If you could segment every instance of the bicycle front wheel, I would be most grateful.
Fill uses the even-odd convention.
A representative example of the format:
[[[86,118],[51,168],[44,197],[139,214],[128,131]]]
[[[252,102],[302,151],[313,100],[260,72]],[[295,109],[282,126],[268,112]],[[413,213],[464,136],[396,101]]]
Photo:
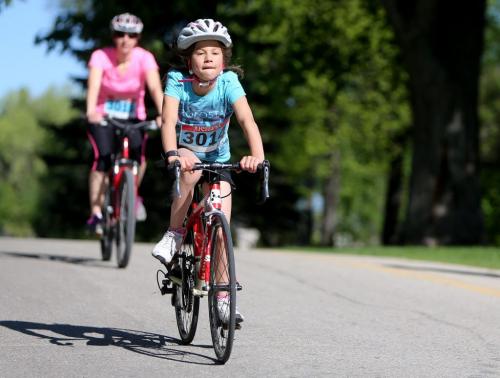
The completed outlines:
[[[232,239],[229,226],[226,219],[223,214],[215,214],[212,219],[210,274],[208,300],[210,325],[212,340],[216,356],[219,363],[225,363],[229,358],[232,350],[236,321],[236,281],[235,264]]]
[[[135,186],[133,173],[129,170],[125,170],[123,173],[120,184],[119,193],[120,214],[117,220],[116,228],[117,232],[116,238],[117,254],[117,263],[119,268],[125,268],[128,264],[133,243],[135,236],[135,214],[134,210],[135,204]]]
[[[102,208],[103,222],[103,233],[100,238],[102,261],[108,261],[111,259],[113,238],[112,215],[110,211],[112,211],[110,190],[109,187],[107,191],[106,191],[104,203]]]
[[[187,344],[191,343],[196,333],[199,310],[199,296],[194,296],[193,291],[195,281],[196,267],[195,269],[193,232],[191,228],[186,235],[179,250],[178,266],[180,270],[181,280],[181,285],[176,285],[176,291],[172,294],[175,308],[176,320],[182,344]]]

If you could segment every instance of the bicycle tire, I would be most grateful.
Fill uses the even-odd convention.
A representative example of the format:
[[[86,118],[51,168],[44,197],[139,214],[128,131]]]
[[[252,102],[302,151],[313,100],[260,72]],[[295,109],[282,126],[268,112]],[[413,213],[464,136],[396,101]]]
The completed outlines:
[[[119,268],[125,268],[128,264],[135,235],[135,186],[133,173],[129,170],[124,170],[120,181],[119,192],[119,198],[120,212],[116,224],[116,235],[117,263]]]
[[[232,350],[236,323],[236,277],[234,256],[232,238],[227,220],[223,214],[216,214],[212,216],[211,255],[209,289],[208,296],[209,316],[210,326],[213,345],[218,362],[224,364],[229,358]],[[219,310],[217,301],[217,297],[222,291],[228,299],[225,307],[224,320],[219,314]],[[221,282],[223,280],[228,282]]]
[[[193,294],[193,290],[195,280],[196,270],[194,258],[193,237],[193,231],[190,229],[183,240],[179,252],[179,257],[178,261],[180,266],[182,275],[181,278],[182,286],[177,285],[174,295],[174,304],[178,330],[183,345],[190,344],[194,338],[196,332],[198,320],[200,297]]]
[[[106,190],[105,199],[101,210],[103,217],[103,233],[100,239],[101,251],[102,261],[110,261],[112,254],[113,234],[112,219],[112,215],[109,210],[111,205],[111,196],[110,189]]]

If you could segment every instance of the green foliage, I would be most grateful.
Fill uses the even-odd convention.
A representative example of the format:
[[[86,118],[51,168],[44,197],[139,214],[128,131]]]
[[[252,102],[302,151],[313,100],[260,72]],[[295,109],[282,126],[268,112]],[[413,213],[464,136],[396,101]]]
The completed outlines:
[[[485,32],[485,53],[483,57],[483,62],[480,86],[480,97],[479,112],[481,123],[480,141],[482,166],[481,181],[483,189],[482,198],[482,206],[488,243],[500,244],[500,175],[497,170],[500,165],[500,88],[500,69],[498,65],[500,61],[500,47],[498,43],[500,36],[500,0],[490,0],[487,15],[487,26]]]
[[[262,134],[267,154],[272,163],[272,198],[265,208],[257,208],[253,205],[255,182],[244,175],[237,176],[238,191],[235,200],[234,221],[260,227],[268,237],[265,243],[276,244],[299,239],[306,240],[315,232],[310,227],[311,209],[300,210],[296,205],[301,197],[309,204],[313,193],[322,192],[326,179],[340,171],[341,181],[338,229],[354,240],[374,240],[380,232],[383,214],[386,169],[391,156],[397,152],[392,140],[409,123],[409,113],[404,83],[406,79],[398,68],[398,52],[393,43],[393,36],[381,7],[365,0],[335,1],[308,0],[250,1],[242,0],[209,2],[113,1],[81,0],[73,3],[61,0],[63,10],[49,33],[39,36],[38,41],[46,44],[49,49],[59,48],[71,52],[84,63],[94,48],[110,44],[109,21],[116,13],[128,11],[139,15],[146,24],[141,44],[152,51],[160,62],[162,75],[166,72],[171,55],[169,45],[179,29],[188,21],[201,17],[216,17],[229,27],[234,43],[234,63],[243,65],[245,69],[244,85]],[[159,189],[161,176],[151,180],[151,172],[146,176],[142,190],[147,204],[151,197],[166,197]],[[239,128],[232,126],[230,132],[234,158],[247,153],[246,143]],[[53,140],[55,150],[67,157],[72,145],[63,129],[74,126],[66,125],[57,133],[60,147]],[[340,156],[340,169],[336,169],[333,157],[338,152]],[[153,138],[152,151],[159,151],[159,140]],[[84,161],[84,147],[73,151]],[[63,169],[60,165],[51,165],[51,170]],[[56,188],[64,187],[62,176]],[[162,219],[153,212],[151,217]],[[86,203],[86,197],[78,201]]]
[[[208,17],[215,12],[214,2],[201,1],[175,2],[132,0],[83,0],[73,1],[59,0],[61,10],[50,31],[37,37],[37,43],[42,43],[49,49],[63,50],[72,54],[83,64],[87,64],[91,52],[96,48],[112,45],[111,33],[109,27],[110,20],[118,13],[129,12],[139,15],[145,26],[140,42],[141,46],[153,52],[160,66],[162,76],[166,73],[171,55],[169,44],[178,29],[193,17]],[[51,213],[50,223],[42,217],[37,218],[35,222],[36,231],[40,236],[65,237],[84,237],[84,222],[89,213],[87,179],[92,157],[92,153],[86,134],[86,123],[81,120],[72,120],[60,126],[49,125],[52,148],[44,154],[43,158],[48,163],[49,175],[42,183],[48,189],[45,193],[40,213]],[[137,225],[137,240],[154,240],[161,234],[168,223],[168,190],[165,178],[151,161],[140,190],[148,210],[148,221]],[[153,161],[159,159],[161,148],[159,133],[153,133],[149,138],[146,156]],[[84,101],[75,100],[73,106],[84,114]],[[151,114],[157,113],[148,96],[146,102]],[[84,86],[86,77],[79,80]]]
[[[71,53],[86,65],[92,51],[96,48],[112,45],[111,33],[109,27],[111,18],[120,13],[128,12],[138,15],[145,25],[141,38],[140,44],[154,54],[164,73],[170,58],[169,44],[173,36],[189,20],[204,17],[213,17],[215,12],[215,2],[196,0],[185,1],[139,0],[76,0],[59,0],[61,11],[55,20],[52,29],[48,33],[38,35],[36,42],[45,44],[49,50],[57,49]]]
[[[27,90],[22,90],[8,94],[3,98],[0,113],[0,166],[0,233],[10,235],[32,235],[34,231],[32,227],[34,220],[38,213],[38,206],[43,190],[41,179],[47,171],[46,163],[40,158],[44,151],[51,148],[50,137],[46,130],[42,127],[42,123],[61,124],[67,122],[72,113],[70,104],[66,97],[50,90],[40,97],[35,99],[31,98]]]
[[[281,178],[303,196],[309,197],[324,187],[325,180],[335,172],[332,153],[339,150],[341,158],[341,185],[338,229],[353,239],[366,241],[376,239],[382,225],[386,173],[388,162],[398,147],[392,143],[395,136],[409,126],[410,114],[405,85],[406,78],[399,68],[397,48],[393,45],[393,36],[381,7],[370,6],[366,1],[318,1],[314,0],[269,2],[257,1],[237,1],[230,7],[220,7],[234,36],[236,56],[242,56],[248,73],[246,79],[258,120],[262,122],[265,141],[272,146],[270,157]]]
[[[172,57],[170,45],[178,30],[188,21],[198,18],[213,17],[227,25],[234,41],[234,63],[243,65],[245,72],[243,84],[263,136],[267,155],[272,164],[271,201],[263,208],[253,204],[255,181],[243,174],[236,177],[238,188],[234,197],[234,221],[261,228],[267,244],[309,242],[308,237],[319,233],[310,228],[318,214],[311,214],[311,207],[299,208],[296,203],[312,204],[312,195],[323,192],[326,180],[332,175],[339,174],[340,194],[337,212],[337,231],[353,241],[374,242],[380,233],[389,161],[398,154],[410,156],[396,140],[406,131],[411,121],[405,75],[400,67],[399,52],[393,41],[394,37],[380,3],[367,0],[252,0],[167,2],[159,0],[60,0],[61,11],[51,30],[36,40],[49,48],[69,51],[85,65],[93,48],[111,44],[109,21],[116,13],[128,11],[139,15],[146,25],[140,44],[155,53],[163,76]],[[2,170],[0,215],[12,225],[1,225],[4,231],[14,229],[30,233],[34,222],[38,234],[46,236],[78,236],[87,210],[87,193],[86,182],[90,152],[83,123],[72,120],[72,105],[59,99],[57,93],[26,101],[30,106],[18,106],[14,115],[15,96],[6,97],[1,109],[0,162]],[[498,85],[500,74],[495,66],[500,59],[500,9],[498,0],[490,0],[482,83],[481,111],[484,200],[483,206],[490,235],[497,235],[500,204],[497,175],[493,174],[499,165],[500,109]],[[149,168],[141,189],[149,214],[147,225],[139,225],[138,236],[144,240],[155,239],[166,224],[168,211],[164,180],[159,171]],[[247,146],[238,127],[234,124],[230,129],[233,154],[235,158],[247,152]],[[155,161],[161,148],[158,136],[154,134],[149,143],[148,157]],[[20,127],[30,138],[29,143],[11,142]],[[51,213],[51,222],[34,216],[33,209],[38,202],[39,214]],[[25,161],[12,158],[14,146],[26,155]],[[409,174],[409,159],[405,159],[405,175]],[[335,165],[334,155],[340,156],[340,168]],[[30,172],[29,178],[22,178],[20,172]],[[81,101],[73,106],[83,110]],[[23,202],[12,200],[22,195]]]
[[[4,8],[8,6],[12,3],[12,0],[0,0],[0,13],[3,9]]]
[[[498,248],[481,246],[473,247],[435,247],[431,248],[422,246],[403,246],[391,247],[372,246],[369,247],[325,248],[314,247],[310,248],[302,247],[296,251],[301,252],[307,251],[311,252],[345,254],[373,256],[404,258],[414,260],[422,260],[464,265],[481,267],[491,269],[500,269],[500,251]],[[294,250],[295,248],[286,250]]]
[[[497,169],[487,168],[483,169],[483,173],[481,179],[484,189],[481,203],[485,221],[485,227],[488,239],[487,240],[488,244],[500,245],[500,174]]]

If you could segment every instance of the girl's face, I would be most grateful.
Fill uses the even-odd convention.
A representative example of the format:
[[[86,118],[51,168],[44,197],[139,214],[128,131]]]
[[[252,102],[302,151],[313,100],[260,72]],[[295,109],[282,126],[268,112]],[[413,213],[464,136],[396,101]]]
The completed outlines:
[[[220,43],[216,41],[200,41],[195,44],[195,47],[190,60],[191,69],[198,78],[203,81],[209,81],[215,79],[223,69],[223,52]]]
[[[115,46],[119,53],[126,55],[131,52],[134,47],[138,44],[139,35],[134,33],[115,32],[113,35],[113,39]]]

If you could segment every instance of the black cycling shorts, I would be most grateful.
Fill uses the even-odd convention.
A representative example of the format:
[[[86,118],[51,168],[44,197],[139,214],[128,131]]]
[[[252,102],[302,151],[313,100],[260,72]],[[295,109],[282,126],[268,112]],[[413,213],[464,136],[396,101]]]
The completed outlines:
[[[93,149],[94,154],[94,158],[92,166],[92,170],[103,172],[107,172],[111,168],[112,162],[112,157],[121,146],[121,139],[115,135],[114,128],[111,126],[101,126],[103,125],[89,123],[87,129],[87,134]],[[129,154],[130,158],[138,162],[139,164],[143,162],[145,158],[145,151],[147,136],[143,130],[130,130],[128,135],[129,139]],[[137,123],[138,121],[134,119],[133,123]]]
[[[201,183],[205,182],[210,183],[218,180],[217,179],[221,180],[219,181],[225,181],[229,183],[230,183],[233,187],[234,183],[232,179],[232,171],[230,170],[219,170],[218,172],[219,174],[212,172],[204,170],[202,174]]]

